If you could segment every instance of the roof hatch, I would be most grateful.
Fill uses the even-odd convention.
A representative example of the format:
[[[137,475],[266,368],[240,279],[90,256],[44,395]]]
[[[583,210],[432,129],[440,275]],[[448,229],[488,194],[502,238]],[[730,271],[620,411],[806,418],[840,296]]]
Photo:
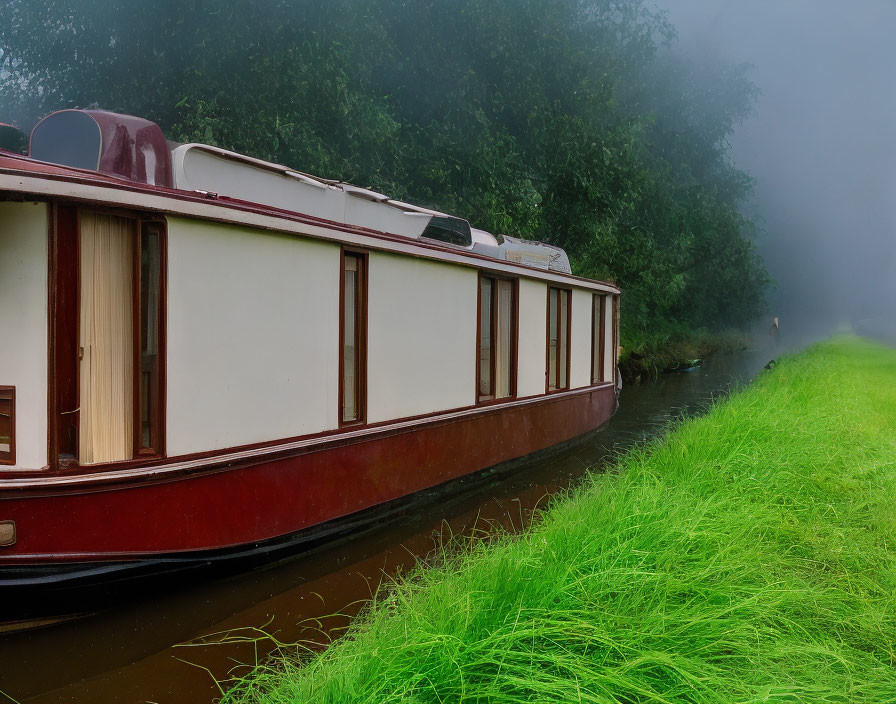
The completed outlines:
[[[82,110],[72,109],[55,112],[40,121],[31,133],[29,156],[34,159],[76,168],[96,171],[136,182],[168,187],[172,186],[170,154],[162,131],[156,124],[145,119],[99,110]]]

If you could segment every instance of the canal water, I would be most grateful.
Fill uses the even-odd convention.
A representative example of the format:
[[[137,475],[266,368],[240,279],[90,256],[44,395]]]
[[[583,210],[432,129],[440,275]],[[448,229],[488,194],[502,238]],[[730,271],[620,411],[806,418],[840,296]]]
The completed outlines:
[[[35,628],[0,633],[0,703],[8,701],[48,704],[62,702],[148,702],[167,704],[215,702],[229,678],[241,675],[280,644],[301,643],[309,647],[322,647],[342,632],[383,580],[432,556],[441,543],[452,536],[482,534],[500,527],[516,531],[528,523],[534,511],[558,491],[576,484],[586,473],[608,466],[619,452],[662,432],[679,417],[701,412],[733,388],[747,384],[780,351],[770,339],[740,353],[718,355],[692,371],[662,374],[654,380],[625,386],[617,413],[607,426],[567,448],[489,480],[455,488],[451,493],[433,492],[414,507],[356,537],[268,568],[229,578],[176,589],[169,587],[127,603],[111,604],[102,611]]]

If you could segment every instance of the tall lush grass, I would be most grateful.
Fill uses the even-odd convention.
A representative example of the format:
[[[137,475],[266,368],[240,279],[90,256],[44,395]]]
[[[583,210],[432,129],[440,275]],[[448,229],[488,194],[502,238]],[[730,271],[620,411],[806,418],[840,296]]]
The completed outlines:
[[[718,405],[707,416],[685,422],[666,438],[627,455],[613,474],[596,475],[572,495],[554,503],[536,526],[520,536],[471,545],[435,569],[421,570],[382,595],[349,634],[320,656],[304,662],[286,657],[260,669],[227,696],[229,701],[272,702],[882,702],[896,702],[896,352],[855,338],[840,338],[780,363],[745,391]]]

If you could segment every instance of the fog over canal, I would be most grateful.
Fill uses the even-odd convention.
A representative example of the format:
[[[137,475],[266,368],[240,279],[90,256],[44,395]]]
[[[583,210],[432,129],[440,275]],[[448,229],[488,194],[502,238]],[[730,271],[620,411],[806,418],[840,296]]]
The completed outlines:
[[[845,2],[838,0],[658,0],[678,32],[678,48],[700,65],[710,67],[718,63],[750,63],[754,68],[750,75],[761,91],[752,115],[736,130],[731,140],[733,160],[756,179],[752,210],[763,222],[766,231],[758,242],[778,289],[770,293],[771,315],[780,315],[786,328],[883,317],[891,327],[896,294],[896,88],[892,74],[896,59],[896,4],[888,0]]]

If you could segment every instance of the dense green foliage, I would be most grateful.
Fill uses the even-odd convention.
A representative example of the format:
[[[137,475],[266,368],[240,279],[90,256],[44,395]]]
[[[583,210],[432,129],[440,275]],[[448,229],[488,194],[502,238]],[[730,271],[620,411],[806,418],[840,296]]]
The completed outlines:
[[[0,102],[25,128],[48,111],[69,106],[99,106],[155,119],[172,139],[205,141],[321,175],[349,181],[460,215],[487,230],[553,242],[567,248],[577,273],[613,280],[625,288],[623,319],[630,330],[655,329],[672,320],[688,329],[743,323],[762,308],[766,276],[753,244],[753,226],[738,210],[751,182],[729,162],[726,138],[750,108],[755,92],[742,67],[694,68],[673,53],[673,30],[646,0],[398,0],[303,2],[284,0],[105,2],[93,0],[7,0],[0,12]]]
[[[472,545],[437,568],[421,570],[383,595],[340,641],[306,664],[288,658],[259,669],[228,696],[229,702],[372,702],[691,702],[729,704],[733,702],[896,702],[896,506],[892,500],[896,489],[896,351],[845,337],[817,347],[762,374],[754,386],[716,406],[707,416],[685,422],[668,437],[622,458],[618,473],[594,475],[573,496],[557,501],[525,535]]]

